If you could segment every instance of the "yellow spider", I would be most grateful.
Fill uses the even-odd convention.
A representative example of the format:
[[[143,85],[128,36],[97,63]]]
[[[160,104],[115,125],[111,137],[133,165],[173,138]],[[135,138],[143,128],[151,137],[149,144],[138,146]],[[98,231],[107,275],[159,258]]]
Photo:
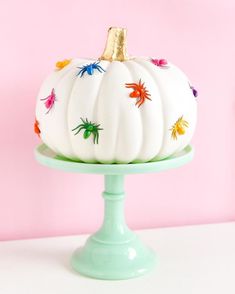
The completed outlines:
[[[188,128],[189,127],[189,123],[185,120],[184,121],[183,116],[181,116],[172,127],[170,130],[171,132],[171,137],[175,140],[177,140],[177,136],[180,135],[186,134],[185,133],[185,128]]]

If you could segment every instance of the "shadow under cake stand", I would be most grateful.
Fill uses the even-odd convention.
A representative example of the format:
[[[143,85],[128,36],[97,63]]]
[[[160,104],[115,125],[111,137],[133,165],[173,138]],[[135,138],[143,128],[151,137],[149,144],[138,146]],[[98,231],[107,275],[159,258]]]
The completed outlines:
[[[88,238],[84,247],[77,249],[72,256],[71,262],[73,268],[81,274],[95,278],[115,280],[133,278],[141,275],[152,269],[156,263],[155,252],[144,245],[136,234],[127,227],[124,216],[124,175],[131,174],[160,172],[165,170],[179,167],[191,161],[193,157],[193,148],[189,145],[182,151],[176,155],[160,161],[144,163],[126,164],[91,164],[72,161],[58,156],[44,144],[40,144],[35,150],[35,155],[38,162],[48,167],[70,172],[94,174],[100,174],[104,175],[105,183],[105,190],[103,193],[105,204],[104,218],[102,226],[97,232]]]

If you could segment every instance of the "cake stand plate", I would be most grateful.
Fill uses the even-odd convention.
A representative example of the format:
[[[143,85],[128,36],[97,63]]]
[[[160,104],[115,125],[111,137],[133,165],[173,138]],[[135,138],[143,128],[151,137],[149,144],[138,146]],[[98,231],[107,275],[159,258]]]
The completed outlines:
[[[182,166],[192,160],[193,156],[193,148],[189,146],[179,153],[167,159],[160,161],[144,163],[126,164],[93,164],[77,162],[58,156],[44,144],[40,144],[35,150],[35,156],[38,162],[48,167],[63,170],[69,172],[99,174],[103,174],[105,178],[105,189],[103,193],[105,204],[104,219],[101,228],[94,234],[89,237],[84,247],[77,249],[72,256],[71,261],[72,267],[81,274],[94,278],[112,280],[126,279],[136,277],[145,273],[152,269],[156,262],[155,254],[150,248],[146,247],[134,232],[129,229],[125,221],[124,212],[124,175],[128,174],[147,173],[153,173]]]

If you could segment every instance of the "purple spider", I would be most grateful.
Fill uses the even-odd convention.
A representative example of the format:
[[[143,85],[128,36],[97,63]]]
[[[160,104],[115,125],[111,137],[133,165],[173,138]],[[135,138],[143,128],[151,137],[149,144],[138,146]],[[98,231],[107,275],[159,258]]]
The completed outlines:
[[[198,92],[194,87],[189,84],[191,90],[192,90],[194,97],[197,97],[198,96]]]
[[[99,65],[100,61],[98,61],[96,62],[82,66],[83,67],[77,67],[81,70],[77,73],[77,77],[78,76],[82,77],[86,71],[89,75],[93,75],[95,69],[99,71],[101,73],[106,71]]]
[[[45,113],[47,114],[50,111],[54,104],[56,100],[55,92],[54,87],[51,91],[50,95],[45,98],[39,100],[44,101],[45,99],[45,103],[44,103],[46,107],[49,110]]]

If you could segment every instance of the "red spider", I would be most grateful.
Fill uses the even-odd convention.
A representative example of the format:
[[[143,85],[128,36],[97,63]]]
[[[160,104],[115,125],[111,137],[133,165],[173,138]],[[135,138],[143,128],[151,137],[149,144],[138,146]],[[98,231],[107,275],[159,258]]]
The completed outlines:
[[[148,92],[148,91],[144,85],[144,83],[141,83],[141,78],[139,81],[139,84],[133,83],[126,83],[126,88],[132,88],[134,91],[129,94],[129,97],[133,98],[137,98],[138,99],[136,103],[137,106],[139,107],[144,103],[146,99],[150,100],[152,100],[148,97],[151,96]]]
[[[40,134],[41,132],[39,126],[39,122],[35,119],[34,127],[34,131],[40,138]]]
[[[45,98],[39,100],[43,100],[41,101],[45,100],[45,105],[48,110],[46,113],[48,113],[50,111],[54,104],[56,100],[55,92],[54,87],[51,91],[51,94]]]

